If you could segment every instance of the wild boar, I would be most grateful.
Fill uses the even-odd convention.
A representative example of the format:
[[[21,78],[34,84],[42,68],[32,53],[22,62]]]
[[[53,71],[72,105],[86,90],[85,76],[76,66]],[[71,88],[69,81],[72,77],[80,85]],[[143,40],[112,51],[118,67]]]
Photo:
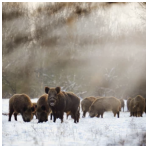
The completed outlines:
[[[25,94],[16,94],[12,96],[9,101],[9,117],[8,121],[11,121],[11,117],[14,112],[14,117],[17,122],[17,114],[19,113],[21,114],[24,121],[25,122],[30,122],[33,118],[33,114],[34,110],[35,110],[33,105],[31,101],[29,96]]]
[[[38,123],[43,122],[49,121],[48,120],[48,116],[51,111],[51,109],[48,104],[48,95],[47,94],[43,94],[42,97],[41,95],[37,102],[37,108],[36,113],[38,121]]]
[[[108,111],[112,111],[114,115],[115,118],[116,114],[117,114],[118,119],[119,117],[119,115],[121,107],[121,101],[120,103],[119,99],[117,99],[114,97],[102,97],[102,98],[95,100],[92,104],[89,109],[89,115],[90,117],[94,117],[95,116],[100,117],[100,114],[102,119],[103,117],[104,112]]]
[[[133,116],[140,117],[138,116],[142,117],[142,115],[145,110],[145,104],[146,106],[145,101],[145,99],[140,95],[138,95],[130,101],[130,116]]]
[[[86,114],[89,110],[89,108],[91,105],[96,99],[95,97],[88,97],[84,99],[81,101],[81,108],[83,112],[82,118],[83,116],[83,119],[86,115]]]
[[[63,121],[63,115],[65,111],[66,113],[70,111],[73,115],[74,121],[74,123],[78,122],[77,111],[80,103],[80,99],[73,93],[69,92],[65,92],[61,91],[61,88],[59,87],[53,88],[45,87],[45,93],[48,94],[48,103],[50,108],[51,108],[54,119],[53,122],[56,122],[57,115],[61,120],[61,124]]]

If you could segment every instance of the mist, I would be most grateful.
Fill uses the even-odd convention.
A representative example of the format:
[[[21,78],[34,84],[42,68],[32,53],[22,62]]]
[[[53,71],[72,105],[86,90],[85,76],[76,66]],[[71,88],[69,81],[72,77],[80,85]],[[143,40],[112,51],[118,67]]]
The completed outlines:
[[[10,3],[3,2],[2,5],[2,98],[8,98],[17,93],[25,93],[32,97],[40,97],[44,92],[44,86],[54,87],[59,86],[65,91],[71,91],[82,98],[90,96],[114,96],[120,98],[126,99],[129,97],[134,97],[139,94],[146,98],[146,3],[138,3],[134,2],[130,3],[70,3],[53,3],[49,2],[39,3]]]

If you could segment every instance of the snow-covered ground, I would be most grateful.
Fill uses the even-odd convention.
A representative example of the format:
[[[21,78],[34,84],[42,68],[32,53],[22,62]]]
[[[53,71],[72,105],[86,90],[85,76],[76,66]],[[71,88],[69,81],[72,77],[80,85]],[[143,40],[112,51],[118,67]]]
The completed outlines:
[[[55,124],[50,119],[50,115],[48,119],[49,121],[45,123],[37,123],[38,120],[34,118],[30,123],[23,122],[22,117],[18,114],[18,121],[14,121],[14,116],[12,116],[12,121],[8,123],[8,116],[2,115],[2,145],[5,146],[42,146],[46,145],[55,146],[111,146],[116,145],[125,146],[129,146],[146,145],[145,137],[146,135],[146,115],[144,112],[143,117],[129,117],[129,112],[127,112],[127,108],[125,106],[125,112],[121,111],[120,114],[120,118],[114,117],[112,112],[104,112],[104,118],[89,118],[88,114],[87,112],[86,118],[82,118],[82,110],[81,113],[81,117],[79,123],[77,124],[74,123],[70,116],[67,120],[64,114],[64,121],[62,124],[58,118]],[[2,113],[8,113],[8,99],[2,99]],[[38,99],[32,99],[32,102],[36,102]]]

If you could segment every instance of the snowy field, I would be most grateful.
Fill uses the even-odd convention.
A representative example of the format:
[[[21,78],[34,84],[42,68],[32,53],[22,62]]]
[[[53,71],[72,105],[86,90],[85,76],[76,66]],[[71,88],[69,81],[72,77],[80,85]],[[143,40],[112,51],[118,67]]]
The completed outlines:
[[[47,145],[54,146],[115,146],[131,146],[146,145],[145,137],[146,135],[146,115],[144,112],[143,117],[129,117],[129,112],[127,112],[127,108],[125,106],[125,112],[121,111],[120,114],[120,118],[114,117],[112,112],[104,112],[104,118],[89,118],[88,114],[87,112],[86,118],[82,118],[82,111],[80,112],[81,114],[80,120],[78,124],[72,123],[74,122],[69,115],[68,120],[64,114],[64,121],[62,124],[58,118],[55,124],[50,119],[50,115],[48,119],[49,121],[45,123],[37,123],[38,120],[34,118],[31,122],[27,123],[23,122],[22,117],[18,114],[18,121],[15,121],[13,115],[11,122],[8,122],[8,116],[2,115],[2,146],[49,146]],[[2,99],[2,113],[8,113],[8,99]],[[38,99],[32,99],[32,102],[36,102]]]

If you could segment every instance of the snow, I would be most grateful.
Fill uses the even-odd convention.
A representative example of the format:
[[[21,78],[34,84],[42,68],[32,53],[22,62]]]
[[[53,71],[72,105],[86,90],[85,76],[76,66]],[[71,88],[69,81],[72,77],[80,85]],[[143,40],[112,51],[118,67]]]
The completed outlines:
[[[90,118],[87,112],[86,118],[82,118],[82,110],[81,113],[79,123],[75,124],[73,120],[70,116],[66,120],[66,113],[64,116],[64,121],[65,122],[61,123],[60,119],[57,119],[56,123],[50,120],[50,115],[47,122],[41,123],[37,123],[38,120],[34,118],[32,121],[27,123],[23,121],[21,116],[18,114],[18,121],[14,121],[14,117],[13,115],[10,122],[8,122],[8,116],[2,115],[2,146],[60,146],[114,146],[112,145],[119,146],[129,146],[146,145],[143,141],[143,137],[146,133],[146,115],[144,112],[143,117],[129,117],[130,113],[128,112],[125,106],[125,112],[121,111],[120,114],[120,118],[114,117],[112,112],[104,112],[104,118]],[[8,109],[9,99],[2,99],[2,113],[8,113]],[[36,102],[38,99],[32,99],[32,102]]]

